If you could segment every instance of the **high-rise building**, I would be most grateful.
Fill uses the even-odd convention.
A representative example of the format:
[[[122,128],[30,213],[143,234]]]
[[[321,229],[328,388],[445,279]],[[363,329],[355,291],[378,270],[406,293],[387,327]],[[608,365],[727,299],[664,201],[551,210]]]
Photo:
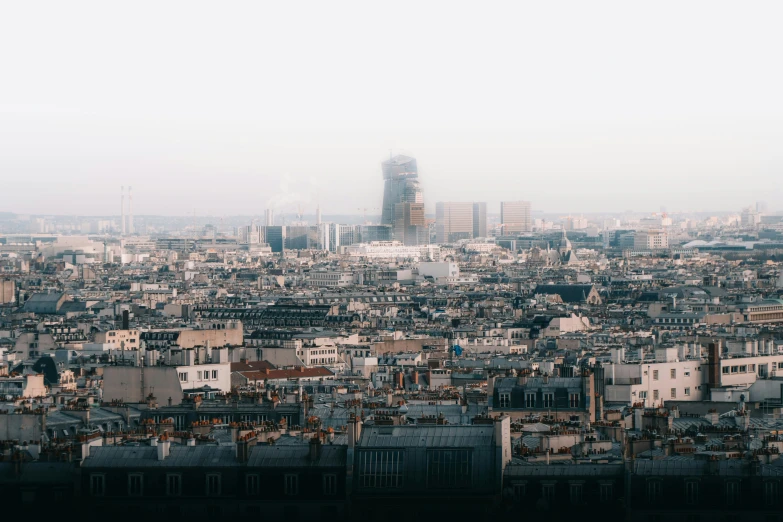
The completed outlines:
[[[424,203],[409,203],[398,203],[394,205],[393,239],[401,242],[406,246],[416,246],[429,244],[429,229],[426,223],[424,207]]]
[[[655,250],[668,248],[668,236],[666,231],[662,229],[651,229],[647,230],[637,231],[634,237],[634,248],[638,250]]]
[[[459,240],[472,238],[474,226],[473,219],[473,204],[462,202],[438,202],[436,205],[436,242],[441,244],[454,242]]]
[[[382,162],[382,171],[384,182],[384,191],[381,221],[383,225],[392,225],[394,239],[402,242],[406,245],[421,245],[429,243],[429,234],[424,216],[424,206],[423,193],[419,184],[416,160],[410,157],[399,155]]]
[[[501,222],[503,229],[503,235],[509,235],[532,232],[531,202],[526,201],[505,201],[501,203]]]
[[[487,204],[484,202],[473,203],[473,237],[477,238],[480,237],[487,237]]]
[[[272,226],[274,225],[273,220],[273,210],[271,209],[266,209],[265,212],[265,226]]]

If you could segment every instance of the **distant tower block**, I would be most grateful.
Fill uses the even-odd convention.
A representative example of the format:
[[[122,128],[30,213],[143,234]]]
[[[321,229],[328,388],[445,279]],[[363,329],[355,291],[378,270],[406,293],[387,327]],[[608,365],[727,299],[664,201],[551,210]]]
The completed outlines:
[[[133,208],[132,192],[132,188],[130,185],[129,187],[128,216],[128,234],[134,234]]]
[[[316,225],[320,225],[322,221],[321,218],[321,214],[320,205],[318,205],[316,211]]]
[[[121,189],[121,235],[125,236],[126,232],[125,208],[125,199],[124,186],[122,186]]]
[[[273,226],[273,210],[271,209],[266,209],[265,212],[265,226]]]

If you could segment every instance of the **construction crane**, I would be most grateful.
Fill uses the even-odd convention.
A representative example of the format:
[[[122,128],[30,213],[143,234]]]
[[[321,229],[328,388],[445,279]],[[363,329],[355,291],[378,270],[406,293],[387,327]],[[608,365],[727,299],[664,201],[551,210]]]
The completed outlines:
[[[372,207],[368,208],[366,207],[364,208],[359,208],[356,210],[362,211],[363,215],[363,223],[367,224],[367,211],[370,210],[377,210],[377,207]]]

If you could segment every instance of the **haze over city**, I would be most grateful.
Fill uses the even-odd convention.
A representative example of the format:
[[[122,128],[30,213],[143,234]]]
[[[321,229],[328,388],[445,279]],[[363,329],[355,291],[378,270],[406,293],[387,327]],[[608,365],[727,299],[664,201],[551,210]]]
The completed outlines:
[[[382,189],[380,162],[399,153],[416,156],[429,215],[437,201],[487,201],[494,210],[503,198],[533,201],[535,211],[567,213],[676,210],[733,211],[763,199],[773,212],[781,209],[783,74],[776,65],[783,38],[777,26],[781,11],[778,3],[660,2],[653,6],[623,2],[495,3],[480,10],[470,3],[397,2],[384,6],[356,2],[318,3],[233,3],[220,9],[203,2],[134,3],[132,8],[101,2],[48,3],[46,8],[17,1],[2,8],[0,43],[4,53],[0,100],[0,211],[33,214],[118,215],[118,187],[134,185],[136,215],[259,215],[269,206],[290,214],[302,203],[311,213],[318,203],[325,214],[361,214],[360,208],[379,208]]]

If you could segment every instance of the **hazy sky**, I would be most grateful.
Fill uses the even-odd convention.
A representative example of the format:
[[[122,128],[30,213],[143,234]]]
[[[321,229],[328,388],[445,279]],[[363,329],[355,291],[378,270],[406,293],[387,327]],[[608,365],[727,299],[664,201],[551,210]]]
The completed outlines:
[[[405,2],[193,2],[85,2],[60,0],[51,2],[4,2],[0,10],[0,211],[27,213],[119,214],[120,185],[133,185],[135,214],[260,214],[271,200],[290,212],[299,200],[311,214],[318,201],[324,214],[378,212],[382,195],[380,163],[392,150],[416,156],[429,209],[438,201],[489,201],[491,213],[500,199],[530,199],[535,210],[566,213],[634,210],[733,210],[764,199],[772,210],[783,209],[783,90],[781,2],[661,1]]]

